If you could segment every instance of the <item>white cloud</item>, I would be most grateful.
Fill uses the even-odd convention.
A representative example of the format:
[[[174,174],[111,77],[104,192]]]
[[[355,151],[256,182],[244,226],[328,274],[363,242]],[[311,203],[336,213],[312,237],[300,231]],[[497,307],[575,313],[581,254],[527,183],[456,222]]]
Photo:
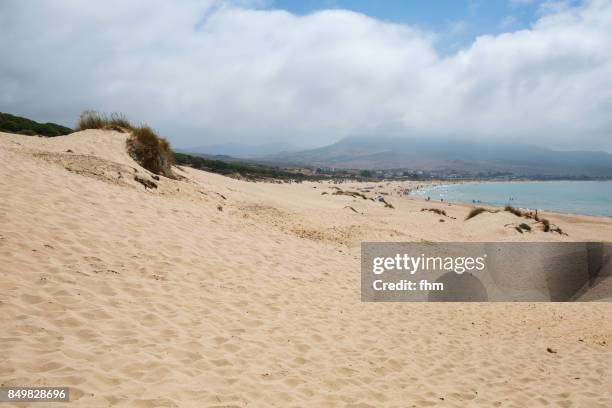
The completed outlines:
[[[0,46],[4,53],[0,65],[0,110],[30,115],[40,119],[73,122],[81,109],[117,110],[156,126],[178,146],[190,146],[222,141],[251,142],[281,140],[299,144],[323,144],[351,134],[417,135],[425,137],[435,135],[486,138],[501,137],[559,147],[602,148],[612,151],[612,52],[612,1],[592,0],[582,7],[564,8],[544,14],[532,29],[479,38],[469,47],[449,57],[440,56],[433,47],[435,34],[341,10],[330,10],[299,17],[283,11],[248,9],[249,5],[192,1],[115,1],[103,3],[60,0],[38,2],[6,1],[0,2]]]

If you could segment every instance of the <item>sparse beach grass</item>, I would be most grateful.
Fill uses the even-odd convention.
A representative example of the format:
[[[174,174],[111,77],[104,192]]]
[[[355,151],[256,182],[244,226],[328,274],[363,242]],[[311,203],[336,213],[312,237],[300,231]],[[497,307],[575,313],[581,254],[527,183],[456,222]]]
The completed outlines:
[[[511,213],[518,217],[522,217],[525,215],[521,210],[514,207],[507,205],[503,210]]]
[[[122,133],[133,129],[132,125],[124,114],[116,112],[111,113],[110,116],[93,110],[86,110],[81,113],[76,128],[77,131],[89,129],[95,129],[114,130]]]
[[[439,215],[446,216],[448,216],[447,215],[446,211],[441,209],[435,208],[422,208],[421,210],[422,212],[427,211],[432,212]]]
[[[498,210],[491,210],[481,207],[478,207],[474,208],[470,211],[465,219],[465,221],[475,217],[480,214],[485,213],[483,212],[496,213],[500,211]]]

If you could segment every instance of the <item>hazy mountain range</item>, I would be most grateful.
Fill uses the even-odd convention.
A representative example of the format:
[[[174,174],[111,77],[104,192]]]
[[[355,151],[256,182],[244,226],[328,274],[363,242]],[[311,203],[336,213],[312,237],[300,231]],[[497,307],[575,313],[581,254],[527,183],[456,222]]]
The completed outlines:
[[[612,177],[612,153],[588,151],[557,151],[545,148],[512,143],[463,141],[459,140],[438,140],[351,137],[321,148],[271,155],[266,160],[315,166],[361,169],[399,169],[456,172],[477,174],[484,172],[508,172],[528,176],[538,175],[555,176],[563,176]]]
[[[188,153],[201,154],[213,156],[231,156],[237,158],[256,158],[300,150],[299,148],[293,145],[285,143],[269,143],[254,145],[235,143],[226,143],[207,146],[202,146],[186,148],[174,149],[178,151]]]

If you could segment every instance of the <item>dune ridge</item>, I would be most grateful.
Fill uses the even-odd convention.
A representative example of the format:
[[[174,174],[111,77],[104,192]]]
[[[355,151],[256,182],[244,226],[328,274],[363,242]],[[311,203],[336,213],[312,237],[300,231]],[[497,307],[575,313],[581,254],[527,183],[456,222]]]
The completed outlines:
[[[126,150],[126,135],[113,131],[89,130],[50,139],[0,133],[0,345],[0,385],[71,386],[71,406],[96,407],[407,407],[522,406],[612,407],[612,307],[608,302],[564,304],[366,304],[359,301],[359,242],[364,241],[612,241],[612,219],[558,214],[544,214],[569,236],[539,231],[519,234],[512,225],[526,221],[506,212],[481,214],[465,222],[470,206],[425,202],[400,195],[410,183],[370,183],[369,199],[383,192],[392,209],[377,201],[333,192],[338,190],[359,191],[363,184],[302,183],[298,184],[251,183],[187,168],[175,168],[178,180],[155,176],[135,163]],[[431,207],[445,210],[446,216],[422,209]],[[154,188],[144,186],[136,177],[156,183]]]

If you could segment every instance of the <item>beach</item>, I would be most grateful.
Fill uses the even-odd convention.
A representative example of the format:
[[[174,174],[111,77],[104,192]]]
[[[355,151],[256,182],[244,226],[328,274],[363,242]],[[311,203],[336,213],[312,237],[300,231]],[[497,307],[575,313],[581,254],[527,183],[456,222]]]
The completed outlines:
[[[430,242],[451,241],[612,241],[612,218],[541,212],[564,233],[544,232],[535,221],[531,233],[519,233],[514,226],[525,220],[507,212],[486,212],[465,221],[473,206],[427,201],[403,195],[405,190],[424,182],[254,183],[184,167],[174,170],[180,179],[154,178],[126,153],[126,134],[91,129],[51,139],[0,133],[0,313],[0,383],[4,386],[70,386],[72,407],[431,407],[497,406],[502,407],[612,407],[612,305],[607,302],[579,303],[422,303],[360,303],[360,243],[366,241]],[[342,193],[362,191],[366,198]],[[155,183],[146,187],[138,178]]]
[[[484,204],[502,207],[509,205],[520,208],[526,208],[544,210],[550,212],[612,217],[612,210],[609,204],[612,200],[612,180],[551,180],[547,181],[513,180],[511,181],[469,181],[458,183],[438,185],[429,185],[411,192],[413,195],[424,198],[429,197],[435,200],[444,199],[444,201],[460,203]]]

